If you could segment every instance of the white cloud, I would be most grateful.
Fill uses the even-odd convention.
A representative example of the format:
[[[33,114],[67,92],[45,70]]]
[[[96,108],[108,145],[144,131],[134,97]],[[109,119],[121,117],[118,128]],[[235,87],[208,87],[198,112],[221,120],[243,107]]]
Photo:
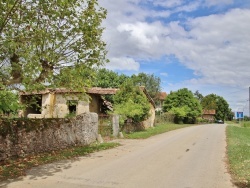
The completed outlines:
[[[211,6],[215,6],[219,5],[219,6],[223,5],[227,4],[226,5],[234,3],[233,2],[233,0],[218,0],[220,1],[216,0],[206,0],[205,3],[206,5],[210,7]]]
[[[152,3],[156,6],[161,6],[166,8],[170,8],[178,6],[182,4],[184,2],[181,0],[166,0],[168,1],[164,0],[156,0]]]
[[[231,4],[233,0],[224,0],[218,1],[214,0],[198,1],[194,1],[190,4],[180,0],[160,0],[150,1],[155,5],[170,8],[172,12],[166,10],[159,12],[152,10],[146,10],[139,6],[139,0],[100,0],[100,4],[108,9],[108,17],[104,24],[106,28],[104,34],[104,38],[107,42],[108,56],[110,60],[108,67],[113,70],[127,70],[140,71],[140,60],[152,60],[162,57],[175,56],[183,65],[192,70],[198,78],[195,78],[178,83],[169,83],[163,87],[167,91],[187,87],[193,90],[199,90],[203,93],[216,93],[224,97],[237,109],[237,105],[244,105],[236,101],[248,98],[248,91],[250,76],[250,58],[249,54],[250,50],[250,26],[249,22],[250,18],[250,9],[233,9],[223,14],[218,14],[206,16],[189,18],[186,22],[176,21],[162,22],[164,17],[170,19],[171,13],[180,13],[183,11],[190,12],[195,10],[202,6],[201,1],[207,6],[220,6],[227,4]],[[157,20],[158,16],[162,19],[158,21],[147,22],[147,18],[154,18],[151,20]],[[231,93],[236,89],[245,91],[241,93]]]
[[[235,9],[223,15],[215,15],[193,19],[188,22],[190,30],[187,34],[188,38],[182,38],[174,41],[174,53],[181,61],[185,65],[189,68],[196,71],[198,74],[204,76],[199,81],[203,83],[222,84],[234,85],[235,86],[239,85],[244,86],[250,78],[249,72],[250,68],[248,65],[250,61],[249,53],[250,49],[250,25],[246,23],[250,20],[250,10],[245,10]]]
[[[107,63],[105,67],[111,70],[123,70],[138,71],[140,67],[140,64],[134,60],[135,59],[124,57],[120,57],[122,58],[111,58],[109,63],[108,64]]]
[[[190,3],[189,4],[180,6],[175,9],[174,12],[183,12],[181,11],[187,12],[191,12],[198,9],[199,6],[201,5],[199,1],[194,1]]]

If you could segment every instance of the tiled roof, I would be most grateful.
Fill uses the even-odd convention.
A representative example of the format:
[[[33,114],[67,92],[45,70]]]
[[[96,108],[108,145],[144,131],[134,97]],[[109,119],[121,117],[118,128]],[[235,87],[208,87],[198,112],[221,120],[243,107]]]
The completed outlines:
[[[214,110],[203,110],[203,115],[215,115],[216,113],[216,111]]]
[[[116,92],[120,89],[110,88],[103,88],[96,87],[88,89],[87,93],[90,94],[98,94],[103,95],[112,94],[116,94]]]
[[[161,100],[165,100],[166,96],[167,98],[167,93],[165,92],[159,92],[157,96],[158,99]]]

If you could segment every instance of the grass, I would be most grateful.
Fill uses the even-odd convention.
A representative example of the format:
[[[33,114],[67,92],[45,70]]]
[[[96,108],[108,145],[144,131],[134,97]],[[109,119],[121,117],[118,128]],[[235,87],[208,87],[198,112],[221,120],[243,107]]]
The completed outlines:
[[[243,121],[242,124],[243,127],[247,127],[250,128],[250,121]]]
[[[22,158],[13,159],[0,163],[0,181],[16,178],[20,176],[25,175],[25,171],[33,167],[40,165],[54,162],[67,159],[72,159],[78,157],[87,155],[87,154],[102,150],[113,148],[118,146],[121,144],[115,143],[104,143],[100,144],[93,144],[89,146],[78,147],[74,147],[58,151],[49,152],[31,156],[29,156]]]
[[[190,124],[175,124],[171,123],[171,124],[162,123],[154,127],[147,129],[143,131],[135,132],[127,134],[128,133],[124,133],[124,137],[130,139],[145,139],[158,134],[164,133],[169,131],[178,129],[186,127],[191,126]]]
[[[227,127],[227,142],[228,146],[227,151],[228,155],[230,172],[231,172],[233,179],[234,182],[238,187],[245,188],[247,187],[250,188],[250,128],[242,127],[240,127],[231,125]]]

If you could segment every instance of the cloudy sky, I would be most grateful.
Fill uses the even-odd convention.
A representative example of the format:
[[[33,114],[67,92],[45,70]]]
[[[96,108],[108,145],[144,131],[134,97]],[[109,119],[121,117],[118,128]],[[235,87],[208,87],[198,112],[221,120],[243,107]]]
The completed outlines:
[[[170,92],[186,87],[194,92],[197,90],[204,95],[213,93],[224,97],[228,102],[234,111],[244,111],[245,116],[249,114],[250,63],[250,0],[99,0],[99,4],[108,10],[108,15],[103,24],[106,29],[103,36],[107,44],[108,56],[110,63],[105,67],[119,73],[123,73],[128,75],[135,74],[142,72],[155,75],[161,78],[162,84],[162,91]]]

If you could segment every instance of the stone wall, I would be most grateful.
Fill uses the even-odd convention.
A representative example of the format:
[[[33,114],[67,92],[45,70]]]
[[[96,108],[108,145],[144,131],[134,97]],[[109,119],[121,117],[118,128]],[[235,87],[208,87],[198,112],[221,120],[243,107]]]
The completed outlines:
[[[151,103],[150,105],[150,109],[149,116],[146,120],[142,122],[144,127],[146,128],[153,127],[154,127],[155,117],[155,109],[153,105]]]
[[[13,123],[13,125],[8,125],[5,126],[1,125],[0,130],[0,162],[14,156],[22,156],[49,151],[57,150],[72,146],[83,145],[87,145],[97,140],[98,134],[98,115],[95,113],[85,113],[71,119],[37,119],[29,120],[34,125],[25,125],[25,121]],[[0,123],[3,124],[3,121],[0,120]],[[4,128],[9,128],[7,127],[11,128],[4,130]]]

